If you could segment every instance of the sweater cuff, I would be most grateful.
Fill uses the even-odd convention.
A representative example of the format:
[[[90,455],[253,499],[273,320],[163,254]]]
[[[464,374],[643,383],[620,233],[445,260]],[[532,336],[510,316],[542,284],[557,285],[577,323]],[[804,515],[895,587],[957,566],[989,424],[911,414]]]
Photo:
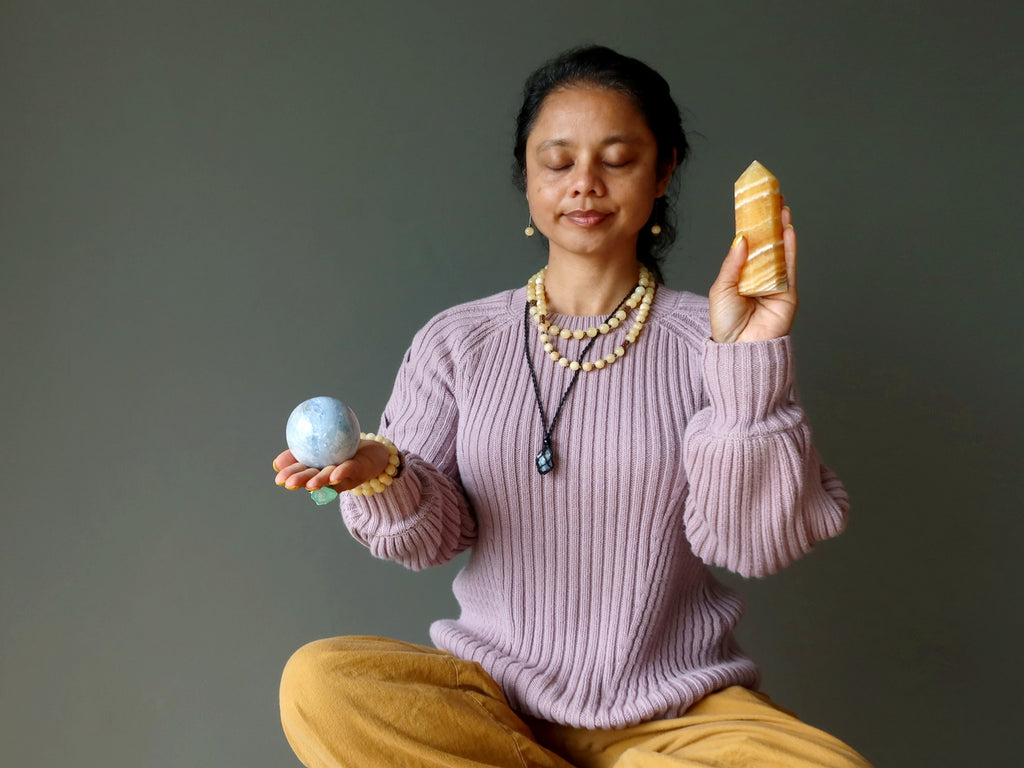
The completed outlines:
[[[791,337],[787,336],[760,342],[717,343],[709,339],[705,345],[703,365],[705,385],[712,411],[709,427],[719,433],[735,433],[739,435],[767,434],[790,428],[799,418],[794,389],[794,366]]]
[[[343,515],[351,528],[357,529],[365,537],[376,537],[397,535],[409,529],[421,515],[417,514],[420,506],[421,483],[415,472],[410,471],[407,460],[402,474],[383,491],[369,496],[354,496],[344,493]]]

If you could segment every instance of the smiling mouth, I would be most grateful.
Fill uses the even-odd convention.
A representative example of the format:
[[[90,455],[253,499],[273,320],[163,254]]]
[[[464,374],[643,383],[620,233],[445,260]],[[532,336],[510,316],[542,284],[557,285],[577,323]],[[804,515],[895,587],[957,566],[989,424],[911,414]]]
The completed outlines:
[[[602,223],[610,214],[592,210],[577,210],[564,214],[565,217],[577,225],[583,227],[593,227]]]

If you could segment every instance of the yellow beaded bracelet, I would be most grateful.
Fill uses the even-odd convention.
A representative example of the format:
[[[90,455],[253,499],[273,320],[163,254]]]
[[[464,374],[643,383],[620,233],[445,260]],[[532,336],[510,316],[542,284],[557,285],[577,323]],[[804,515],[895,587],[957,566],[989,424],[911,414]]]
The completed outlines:
[[[397,447],[386,437],[372,433],[361,433],[360,437],[364,440],[373,440],[386,446],[389,452],[389,462],[387,467],[379,476],[349,490],[348,492],[354,495],[370,496],[383,491],[392,483],[399,472],[401,462],[401,458]]]

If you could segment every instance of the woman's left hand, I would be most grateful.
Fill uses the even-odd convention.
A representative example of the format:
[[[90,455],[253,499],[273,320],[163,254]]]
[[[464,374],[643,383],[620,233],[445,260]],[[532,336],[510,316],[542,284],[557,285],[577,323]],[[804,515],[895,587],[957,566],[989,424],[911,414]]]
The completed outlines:
[[[785,206],[782,211],[783,237],[787,272],[788,290],[782,293],[759,297],[745,297],[738,293],[740,272],[747,257],[747,244],[745,238],[734,242],[722,265],[719,275],[709,291],[711,330],[712,339],[718,343],[763,341],[784,336],[790,332],[797,307],[796,263],[797,241],[790,209]]]

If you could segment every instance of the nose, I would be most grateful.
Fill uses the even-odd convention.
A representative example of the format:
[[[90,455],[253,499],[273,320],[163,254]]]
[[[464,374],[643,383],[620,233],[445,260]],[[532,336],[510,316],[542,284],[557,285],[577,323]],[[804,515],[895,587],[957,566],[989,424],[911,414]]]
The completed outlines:
[[[605,190],[604,184],[598,169],[592,163],[579,161],[573,166],[574,173],[571,183],[571,197],[602,196]]]

